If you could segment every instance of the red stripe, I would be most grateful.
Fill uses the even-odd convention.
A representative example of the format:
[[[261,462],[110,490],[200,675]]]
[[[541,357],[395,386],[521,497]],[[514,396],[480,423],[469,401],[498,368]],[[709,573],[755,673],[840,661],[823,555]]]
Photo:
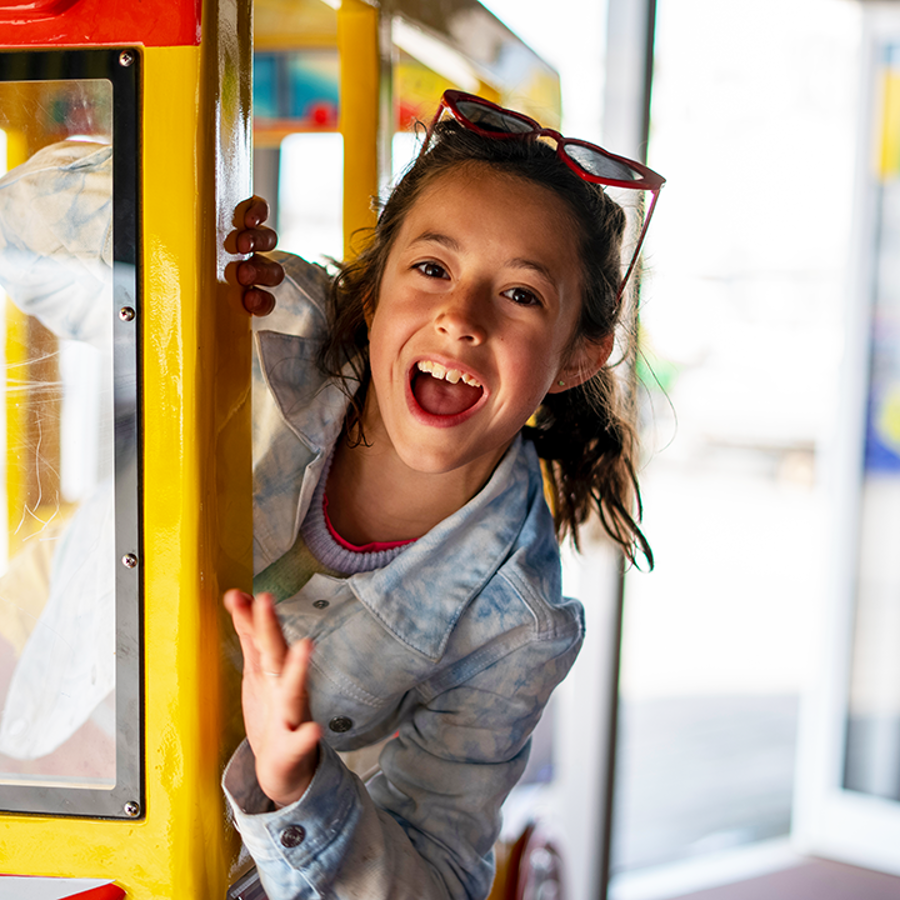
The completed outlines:
[[[127,896],[124,889],[112,883],[108,883],[73,894],[66,895],[66,900],[121,900]],[[33,878],[40,882],[51,882],[56,880],[52,877],[13,875],[0,873],[0,879],[8,877],[15,878]]]
[[[375,541],[359,546],[351,543],[338,534],[331,521],[328,512],[328,500],[327,495],[323,495],[323,513],[326,526],[333,539],[343,548],[354,553],[367,553],[385,551],[408,545],[414,543],[416,539],[409,539],[385,542]]]
[[[139,2],[122,2],[118,0],[0,0],[0,48],[31,47],[118,45],[169,46],[197,46],[200,42],[201,0],[143,0]]]
[[[124,889],[112,883],[110,883],[68,896],[67,900],[122,900],[126,895]]]

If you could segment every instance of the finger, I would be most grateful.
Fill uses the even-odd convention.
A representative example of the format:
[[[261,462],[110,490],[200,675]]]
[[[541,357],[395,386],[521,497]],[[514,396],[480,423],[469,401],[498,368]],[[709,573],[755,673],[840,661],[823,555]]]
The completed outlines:
[[[255,639],[260,652],[260,666],[267,675],[281,675],[288,650],[274,607],[274,599],[271,594],[263,592],[255,597],[253,605],[253,615]]]
[[[255,254],[248,260],[242,261],[237,268],[237,278],[239,283],[248,286],[260,285],[269,286],[278,286],[285,277],[284,268],[278,263]]]
[[[237,589],[229,589],[223,596],[223,602],[227,610],[234,615],[236,611],[240,611],[248,609],[252,602],[252,597],[247,593]]]
[[[253,601],[251,596],[239,590],[233,589],[226,592],[223,598],[224,605],[232,617],[233,624],[238,635],[245,634],[252,634],[253,630],[252,605]]]
[[[269,292],[253,288],[245,290],[242,299],[242,303],[246,311],[255,316],[265,316],[270,314],[274,309],[276,305],[275,297]]]
[[[256,228],[268,219],[269,213],[268,203],[262,198],[254,195],[251,199],[244,216],[245,228]]]
[[[241,231],[237,234],[236,241],[237,250],[241,253],[250,253],[256,251],[269,251],[275,248],[278,240],[276,231],[263,225],[262,227]]]
[[[310,718],[307,688],[309,662],[313,651],[313,643],[311,639],[305,638],[292,644],[286,656],[281,678],[281,692],[282,716],[288,727],[295,729]]]
[[[223,600],[226,608],[231,614],[234,627],[240,641],[241,647],[245,662],[245,670],[257,671],[259,667],[259,651],[256,642],[252,607],[254,602],[252,596],[241,591],[232,589],[225,593]]]

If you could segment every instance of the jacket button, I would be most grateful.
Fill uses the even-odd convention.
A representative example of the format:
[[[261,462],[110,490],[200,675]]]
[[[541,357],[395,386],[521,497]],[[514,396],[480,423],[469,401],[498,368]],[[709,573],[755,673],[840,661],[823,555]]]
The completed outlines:
[[[329,606],[329,601],[324,599],[315,600],[312,605],[317,609],[323,609]]]
[[[351,719],[345,716],[336,716],[330,720],[329,727],[333,732],[340,733],[347,732],[353,727],[353,723]]]
[[[283,846],[287,848],[292,848],[297,846],[302,843],[305,838],[305,830],[302,826],[292,825],[283,830],[280,836],[280,841]]]

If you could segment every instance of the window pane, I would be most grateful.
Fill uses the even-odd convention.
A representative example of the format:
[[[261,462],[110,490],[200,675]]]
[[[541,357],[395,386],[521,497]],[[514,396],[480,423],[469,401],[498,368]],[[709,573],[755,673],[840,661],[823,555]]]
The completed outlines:
[[[0,384],[0,809],[108,816],[132,816],[140,797],[139,643],[138,638],[137,449],[135,246],[136,197],[135,152],[121,135],[122,122],[137,115],[134,89],[130,94],[134,109],[122,115],[122,66],[119,51],[0,54],[0,125],[6,150],[0,189],[0,352],[4,362]],[[35,77],[25,82],[9,75],[24,71]],[[131,551],[135,565],[125,568],[121,559]],[[41,70],[54,75],[41,81]]]

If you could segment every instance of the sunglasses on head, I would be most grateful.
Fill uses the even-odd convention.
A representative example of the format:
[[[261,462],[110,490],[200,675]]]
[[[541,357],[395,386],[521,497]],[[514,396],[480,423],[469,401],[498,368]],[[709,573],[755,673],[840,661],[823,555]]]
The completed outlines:
[[[558,156],[576,176],[592,183],[628,190],[650,191],[651,198],[631,260],[618,289],[616,301],[621,299],[626,284],[637,262],[639,254],[664,178],[641,163],[613,154],[590,142],[564,136],[555,130],[543,127],[537,122],[524,114],[504,108],[480,97],[457,90],[445,90],[437,112],[428,130],[420,154],[426,151],[436,126],[445,112],[449,112],[461,125],[485,137],[500,140],[550,138],[556,142]]]

